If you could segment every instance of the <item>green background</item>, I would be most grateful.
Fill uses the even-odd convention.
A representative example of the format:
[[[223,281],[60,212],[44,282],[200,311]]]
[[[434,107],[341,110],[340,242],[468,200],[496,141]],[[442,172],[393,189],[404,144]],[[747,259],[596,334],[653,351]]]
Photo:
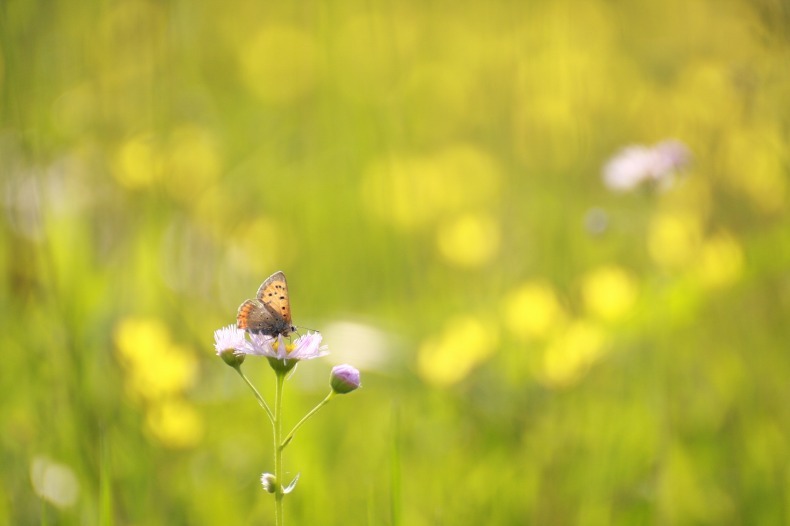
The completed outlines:
[[[269,422],[242,381],[214,354],[212,331],[235,321],[236,307],[277,269],[287,273],[295,324],[321,330],[332,355],[301,364],[286,385],[286,429],[325,395],[332,364],[350,362],[362,370],[363,389],[335,400],[305,426],[285,453],[285,470],[302,478],[285,502],[286,524],[716,524],[780,524],[790,522],[790,322],[790,243],[787,188],[790,111],[790,11],[782,0],[706,1],[282,2],[105,0],[0,2],[0,330],[2,341],[0,416],[0,524],[166,525],[273,524],[273,501],[257,480],[273,468]],[[682,140],[695,161],[669,191],[611,192],[601,180],[606,161],[628,144],[650,145],[669,138]],[[270,399],[274,377],[264,360],[249,358],[243,368]]]

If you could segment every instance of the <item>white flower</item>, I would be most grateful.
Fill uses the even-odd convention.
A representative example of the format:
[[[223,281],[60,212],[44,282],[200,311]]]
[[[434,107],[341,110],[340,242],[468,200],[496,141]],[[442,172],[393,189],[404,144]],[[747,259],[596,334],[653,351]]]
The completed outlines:
[[[275,338],[271,336],[260,334],[249,334],[248,345],[236,348],[239,353],[249,354],[282,360],[306,360],[320,357],[328,354],[327,346],[321,346],[322,336],[320,332],[309,332],[305,335],[300,337],[292,343],[286,341],[282,334]]]
[[[214,331],[216,353],[230,366],[237,368],[241,365],[247,355],[263,356],[269,359],[270,365],[278,371],[287,371],[293,368],[299,361],[317,358],[328,354],[328,346],[321,346],[322,336],[319,332],[309,332],[292,342],[288,341],[281,335],[274,337],[267,335],[255,333],[251,333],[232,325]]]
[[[245,331],[233,325],[229,325],[214,332],[215,344],[215,348],[218,355],[229,365],[237,369],[244,361],[246,350],[250,348],[250,344],[245,337]]]
[[[215,349],[220,356],[224,353],[232,350],[234,352],[238,351],[243,352],[242,349],[248,348],[249,344],[245,337],[245,331],[236,327],[235,325],[230,325],[214,331],[215,345]]]

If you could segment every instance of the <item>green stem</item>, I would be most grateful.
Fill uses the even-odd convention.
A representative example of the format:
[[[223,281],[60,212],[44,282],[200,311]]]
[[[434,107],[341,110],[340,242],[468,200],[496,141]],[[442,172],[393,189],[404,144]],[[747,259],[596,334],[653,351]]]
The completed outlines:
[[[280,446],[282,434],[282,398],[285,373],[277,371],[276,376],[275,409],[273,422],[274,460],[274,472],[276,488],[274,495],[275,499],[275,522],[276,526],[283,526],[284,522],[283,511],[283,483],[282,452],[283,448]]]
[[[275,417],[268,405],[255,387],[241,370],[241,369],[237,367],[236,370],[242,378],[252,390],[259,404],[265,411],[271,422],[274,423]]]
[[[290,442],[292,440],[295,433],[304,423],[316,413],[325,405],[331,400],[335,393],[334,391],[330,391],[326,398],[318,404],[298,422],[290,432],[282,443],[280,447],[284,449]]]

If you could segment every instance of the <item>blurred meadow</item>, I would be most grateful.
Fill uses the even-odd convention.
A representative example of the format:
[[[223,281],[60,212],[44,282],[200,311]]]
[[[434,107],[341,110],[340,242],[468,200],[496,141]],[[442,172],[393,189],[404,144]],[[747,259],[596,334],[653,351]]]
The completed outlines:
[[[340,0],[323,3],[160,0],[1,0],[0,5],[0,129],[2,397],[0,401],[0,524],[159,525],[273,524],[273,499],[259,486],[260,473],[272,470],[270,424],[241,379],[214,354],[212,331],[235,321],[236,309],[275,270],[287,273],[295,324],[322,331],[331,356],[301,364],[286,386],[286,428],[326,394],[331,365],[350,362],[362,371],[363,389],[335,400],[303,428],[285,453],[285,468],[302,479],[285,502],[286,524],[451,525],[790,524],[790,221],[788,191],[790,128],[790,9],[783,0],[395,2]],[[653,145],[665,140],[681,141],[694,158],[667,188],[651,184],[620,192],[603,184],[606,162],[630,144]],[[249,357],[242,367],[270,400],[275,378],[264,360]]]

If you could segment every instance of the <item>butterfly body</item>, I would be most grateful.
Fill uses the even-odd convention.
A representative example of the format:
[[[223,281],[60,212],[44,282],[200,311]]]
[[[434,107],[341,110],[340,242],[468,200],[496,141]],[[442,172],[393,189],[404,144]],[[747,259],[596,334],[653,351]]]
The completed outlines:
[[[286,279],[282,271],[278,271],[265,280],[259,288],[255,299],[248,299],[240,305],[237,315],[237,327],[252,333],[259,333],[275,337],[280,335],[287,336],[296,329],[292,324],[291,312]]]

